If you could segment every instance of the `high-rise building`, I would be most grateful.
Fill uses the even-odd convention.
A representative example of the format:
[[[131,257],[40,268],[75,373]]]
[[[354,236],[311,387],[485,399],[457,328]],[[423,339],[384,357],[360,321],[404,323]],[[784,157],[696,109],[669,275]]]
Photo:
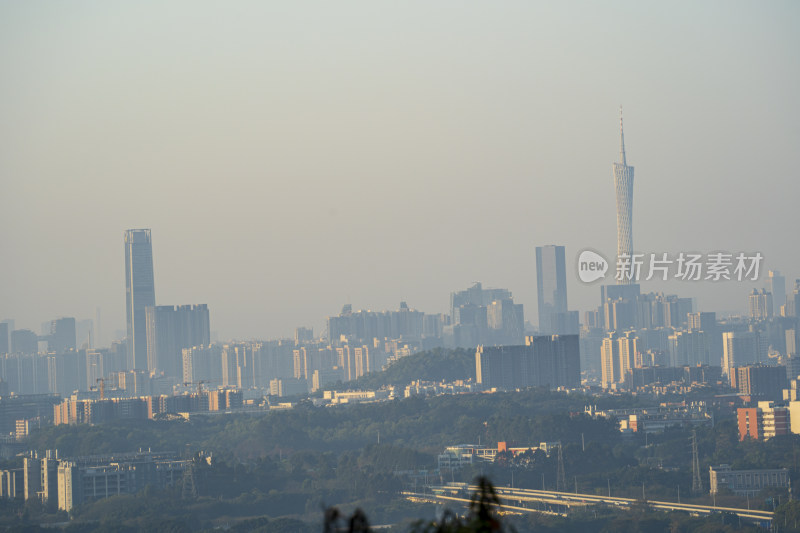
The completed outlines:
[[[476,353],[476,382],[486,389],[495,388],[505,390],[513,390],[531,387],[548,387],[552,389],[561,387],[572,388],[580,386],[580,350],[579,337],[575,335],[526,337],[524,346],[478,346]]]
[[[749,313],[750,317],[756,320],[764,320],[773,317],[773,294],[763,289],[759,290],[753,289],[752,293],[749,296]]]
[[[773,315],[779,315],[781,307],[785,305],[786,301],[786,284],[785,277],[778,271],[769,271],[769,279],[768,277],[769,284],[768,288],[773,297]]]
[[[146,308],[155,305],[154,281],[151,233],[149,229],[132,229],[125,232],[126,306],[127,334],[127,346],[128,368],[132,370],[144,370],[148,368],[147,357]]]
[[[612,332],[608,333],[602,341],[601,348],[601,384],[603,388],[610,388],[615,385],[619,385],[624,383],[629,372],[632,368],[641,366],[641,358],[639,354],[639,340],[634,331],[630,331],[623,334]]]
[[[688,314],[688,325],[689,329],[697,330],[710,331],[715,330],[717,325],[716,322],[716,312],[696,312]]]
[[[0,322],[0,355],[4,354],[9,352],[9,347],[10,333],[9,324],[6,322]]]
[[[155,306],[147,307],[145,312],[147,337],[147,370],[162,370],[166,376],[178,380],[182,379],[183,371],[182,353],[184,349],[199,346],[206,346],[210,344],[210,326],[209,311],[206,303],[197,305],[167,306]]]
[[[63,317],[50,322],[48,341],[48,349],[58,354],[63,353],[67,351],[76,349],[76,322],[75,318],[69,317]]]
[[[537,281],[539,329],[539,334],[564,333],[554,329],[554,322],[558,321],[557,315],[567,313],[567,294],[565,256],[565,246],[548,245],[536,247],[536,259]]]
[[[491,341],[495,344],[520,344],[524,337],[524,314],[523,305],[514,303],[513,299],[506,299],[504,300],[496,300],[487,306],[487,322],[491,335]],[[577,334],[577,327],[574,333]]]
[[[13,330],[10,337],[11,345],[10,349],[11,353],[30,354],[34,354],[38,353],[38,335],[29,329]]]
[[[484,289],[480,283],[476,283],[466,290],[451,293],[451,309],[450,324],[442,326],[442,342],[447,347],[472,347],[482,344],[487,345],[496,344],[519,344],[523,339],[524,312],[522,306],[513,303],[512,293],[506,289]]]
[[[183,381],[190,383],[197,383],[201,381],[218,385],[222,384],[221,347],[216,345],[209,346],[196,346],[182,350],[183,368]]]
[[[780,401],[782,398],[783,390],[787,388],[788,384],[786,368],[782,366],[746,365],[735,369],[737,374],[736,381],[736,387],[739,394],[756,397],[758,399],[763,400]]]
[[[685,366],[708,365],[710,362],[710,342],[709,335],[705,332],[701,330],[692,330],[688,331],[678,330],[668,337],[669,346],[669,360],[670,366],[677,367]]]
[[[788,295],[788,299],[786,303],[783,315],[788,316],[800,317],[800,279],[795,280],[795,284],[791,294]]]
[[[752,331],[733,331],[729,332],[723,332],[723,347],[722,374],[728,377],[733,387],[736,377],[733,373],[735,367],[760,362],[759,337],[757,333]]]
[[[617,210],[617,251],[618,257],[625,255],[630,256],[633,252],[632,210],[634,175],[634,167],[627,165],[624,141],[624,135],[622,113],[622,108],[620,108],[620,161],[613,163],[613,169],[615,185]],[[633,283],[632,276],[622,276],[618,283],[624,284]]]

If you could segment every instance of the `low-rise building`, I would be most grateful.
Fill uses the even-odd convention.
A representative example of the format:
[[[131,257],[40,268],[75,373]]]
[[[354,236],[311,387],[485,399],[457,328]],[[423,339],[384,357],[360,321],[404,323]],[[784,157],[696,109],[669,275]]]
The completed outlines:
[[[663,432],[667,427],[676,426],[686,426],[713,425],[713,416],[704,402],[690,402],[692,403],[668,404],[662,404],[656,407],[598,410],[592,406],[585,406],[585,414],[593,418],[603,417],[617,419],[620,431],[624,433],[634,433],[641,432],[652,433]]]
[[[464,444],[449,446],[442,453],[438,455],[438,465],[439,469],[455,469],[478,462],[490,462],[494,461],[498,453],[510,453],[515,456],[530,451],[542,450],[548,456],[555,450],[557,450],[561,445],[560,441],[550,442],[542,442],[537,446],[513,446],[506,442],[497,442],[497,447],[491,447],[482,445],[468,444]]]
[[[329,400],[331,404],[344,404],[349,403],[372,402],[386,400],[389,396],[390,391],[387,389],[378,389],[380,390],[357,391],[324,391],[323,396],[324,400]]]
[[[709,468],[710,476],[710,493],[715,494],[724,488],[742,496],[753,496],[765,488],[789,488],[790,481],[788,468],[752,470],[732,470],[730,465],[723,464],[716,467],[712,466]]]
[[[448,446],[443,453],[438,455],[438,463],[439,469],[455,469],[481,461],[493,461],[497,453],[497,448],[493,448],[485,446],[472,444],[462,444],[460,445]]]

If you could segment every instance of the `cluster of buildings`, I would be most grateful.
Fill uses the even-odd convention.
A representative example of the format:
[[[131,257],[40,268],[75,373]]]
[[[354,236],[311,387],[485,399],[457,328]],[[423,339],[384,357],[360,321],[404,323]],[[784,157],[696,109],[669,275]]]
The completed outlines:
[[[524,306],[514,303],[512,292],[506,289],[483,288],[482,283],[476,283],[471,287],[450,294],[450,314],[427,314],[409,308],[405,302],[401,302],[399,309],[395,311],[353,310],[349,304],[344,306],[340,315],[327,318],[328,341],[334,347],[343,344],[356,344],[369,345],[377,348],[386,343],[399,342],[408,345],[415,351],[438,347],[457,348],[473,348],[478,345],[520,344],[525,334]],[[385,349],[383,353],[392,354],[391,349]]]
[[[665,383],[670,371],[660,369],[688,367],[718,367],[720,372],[702,376],[703,383],[722,384],[739,389],[738,373],[741,368],[763,366],[780,367],[788,380],[800,373],[800,358],[797,351],[800,329],[797,315],[774,316],[768,313],[717,320],[715,313],[691,312],[691,301],[684,305],[682,299],[658,294],[639,295],[637,285],[621,285],[621,290],[633,299],[629,301],[641,304],[643,299],[662,304],[656,307],[650,305],[644,306],[650,315],[648,327],[640,327],[641,320],[634,320],[624,327],[592,328],[588,319],[581,331],[581,350],[594,353],[584,356],[590,376],[599,370],[590,362],[600,361],[599,382],[604,389],[634,390],[653,382]],[[771,293],[761,291],[749,298],[762,297]],[[800,299],[800,283],[792,296]],[[640,378],[653,375],[654,381],[643,382]],[[663,312],[657,318],[652,310],[660,308]],[[607,291],[617,292],[615,286],[602,287]]]
[[[45,507],[70,512],[76,505],[116,495],[136,493],[148,485],[163,488],[183,479],[187,472],[193,468],[193,461],[179,459],[175,453],[143,451],[131,453],[60,458],[57,450],[48,450],[42,458],[35,452],[30,452],[24,457],[22,469],[0,471],[0,497],[40,501]],[[210,465],[210,457],[200,455]]]
[[[740,439],[766,440],[781,435],[800,434],[800,376],[787,381],[785,375],[776,369],[782,370],[782,367],[754,367],[739,370],[738,376],[741,398],[745,401],[745,405],[737,409],[737,420]],[[753,395],[747,395],[747,388],[752,388]]]
[[[174,414],[239,410],[245,406],[242,391],[238,389],[216,389],[176,395],[146,396],[131,398],[86,398],[77,393],[53,406],[53,424],[95,424],[124,419],[151,419],[160,414]]]
[[[447,446],[442,453],[437,456],[438,470],[457,469],[480,462],[493,462],[499,453],[507,452],[515,456],[523,453],[541,450],[549,457],[552,452],[561,446],[561,442],[542,442],[538,445],[520,446],[513,446],[506,442],[498,442],[496,447],[477,444],[463,444]]]
[[[683,402],[675,404],[662,403],[658,406],[599,410],[594,406],[586,406],[584,411],[586,415],[594,419],[601,418],[612,419],[618,422],[620,431],[624,433],[662,433],[666,428],[675,426],[692,427],[704,425],[713,425],[714,421],[712,413],[703,401],[697,402]]]

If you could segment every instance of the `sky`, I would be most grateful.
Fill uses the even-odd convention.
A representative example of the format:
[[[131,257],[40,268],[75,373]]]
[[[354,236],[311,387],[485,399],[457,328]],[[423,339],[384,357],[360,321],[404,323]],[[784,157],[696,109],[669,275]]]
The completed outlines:
[[[101,308],[101,343],[125,325],[124,230],[152,228],[156,298],[158,305],[208,303],[212,325],[221,339],[291,337],[296,326],[313,326],[318,334],[346,302],[356,309],[396,309],[401,301],[428,313],[449,311],[449,293],[475,283],[510,289],[532,323],[536,322],[535,245],[566,245],[570,308],[584,310],[599,304],[599,286],[580,283],[573,267],[578,253],[588,247],[612,257],[616,246],[616,217],[612,165],[619,155],[619,106],[623,105],[628,163],[634,167],[634,247],[645,252],[760,251],[765,268],[784,272],[789,288],[800,275],[798,216],[800,152],[800,5],[796,2],[640,2],[425,1],[265,2],[0,2],[0,242],[0,316],[38,332],[40,323],[63,315],[92,319]],[[642,286],[694,297],[698,310],[745,311],[748,291],[765,283],[675,282]]]

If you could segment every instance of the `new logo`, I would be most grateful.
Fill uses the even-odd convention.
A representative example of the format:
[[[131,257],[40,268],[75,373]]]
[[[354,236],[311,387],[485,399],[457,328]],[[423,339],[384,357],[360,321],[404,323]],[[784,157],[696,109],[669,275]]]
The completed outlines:
[[[608,269],[608,263],[604,257],[591,250],[585,250],[580,253],[578,260],[578,273],[580,280],[586,283],[590,283],[604,277]]]

